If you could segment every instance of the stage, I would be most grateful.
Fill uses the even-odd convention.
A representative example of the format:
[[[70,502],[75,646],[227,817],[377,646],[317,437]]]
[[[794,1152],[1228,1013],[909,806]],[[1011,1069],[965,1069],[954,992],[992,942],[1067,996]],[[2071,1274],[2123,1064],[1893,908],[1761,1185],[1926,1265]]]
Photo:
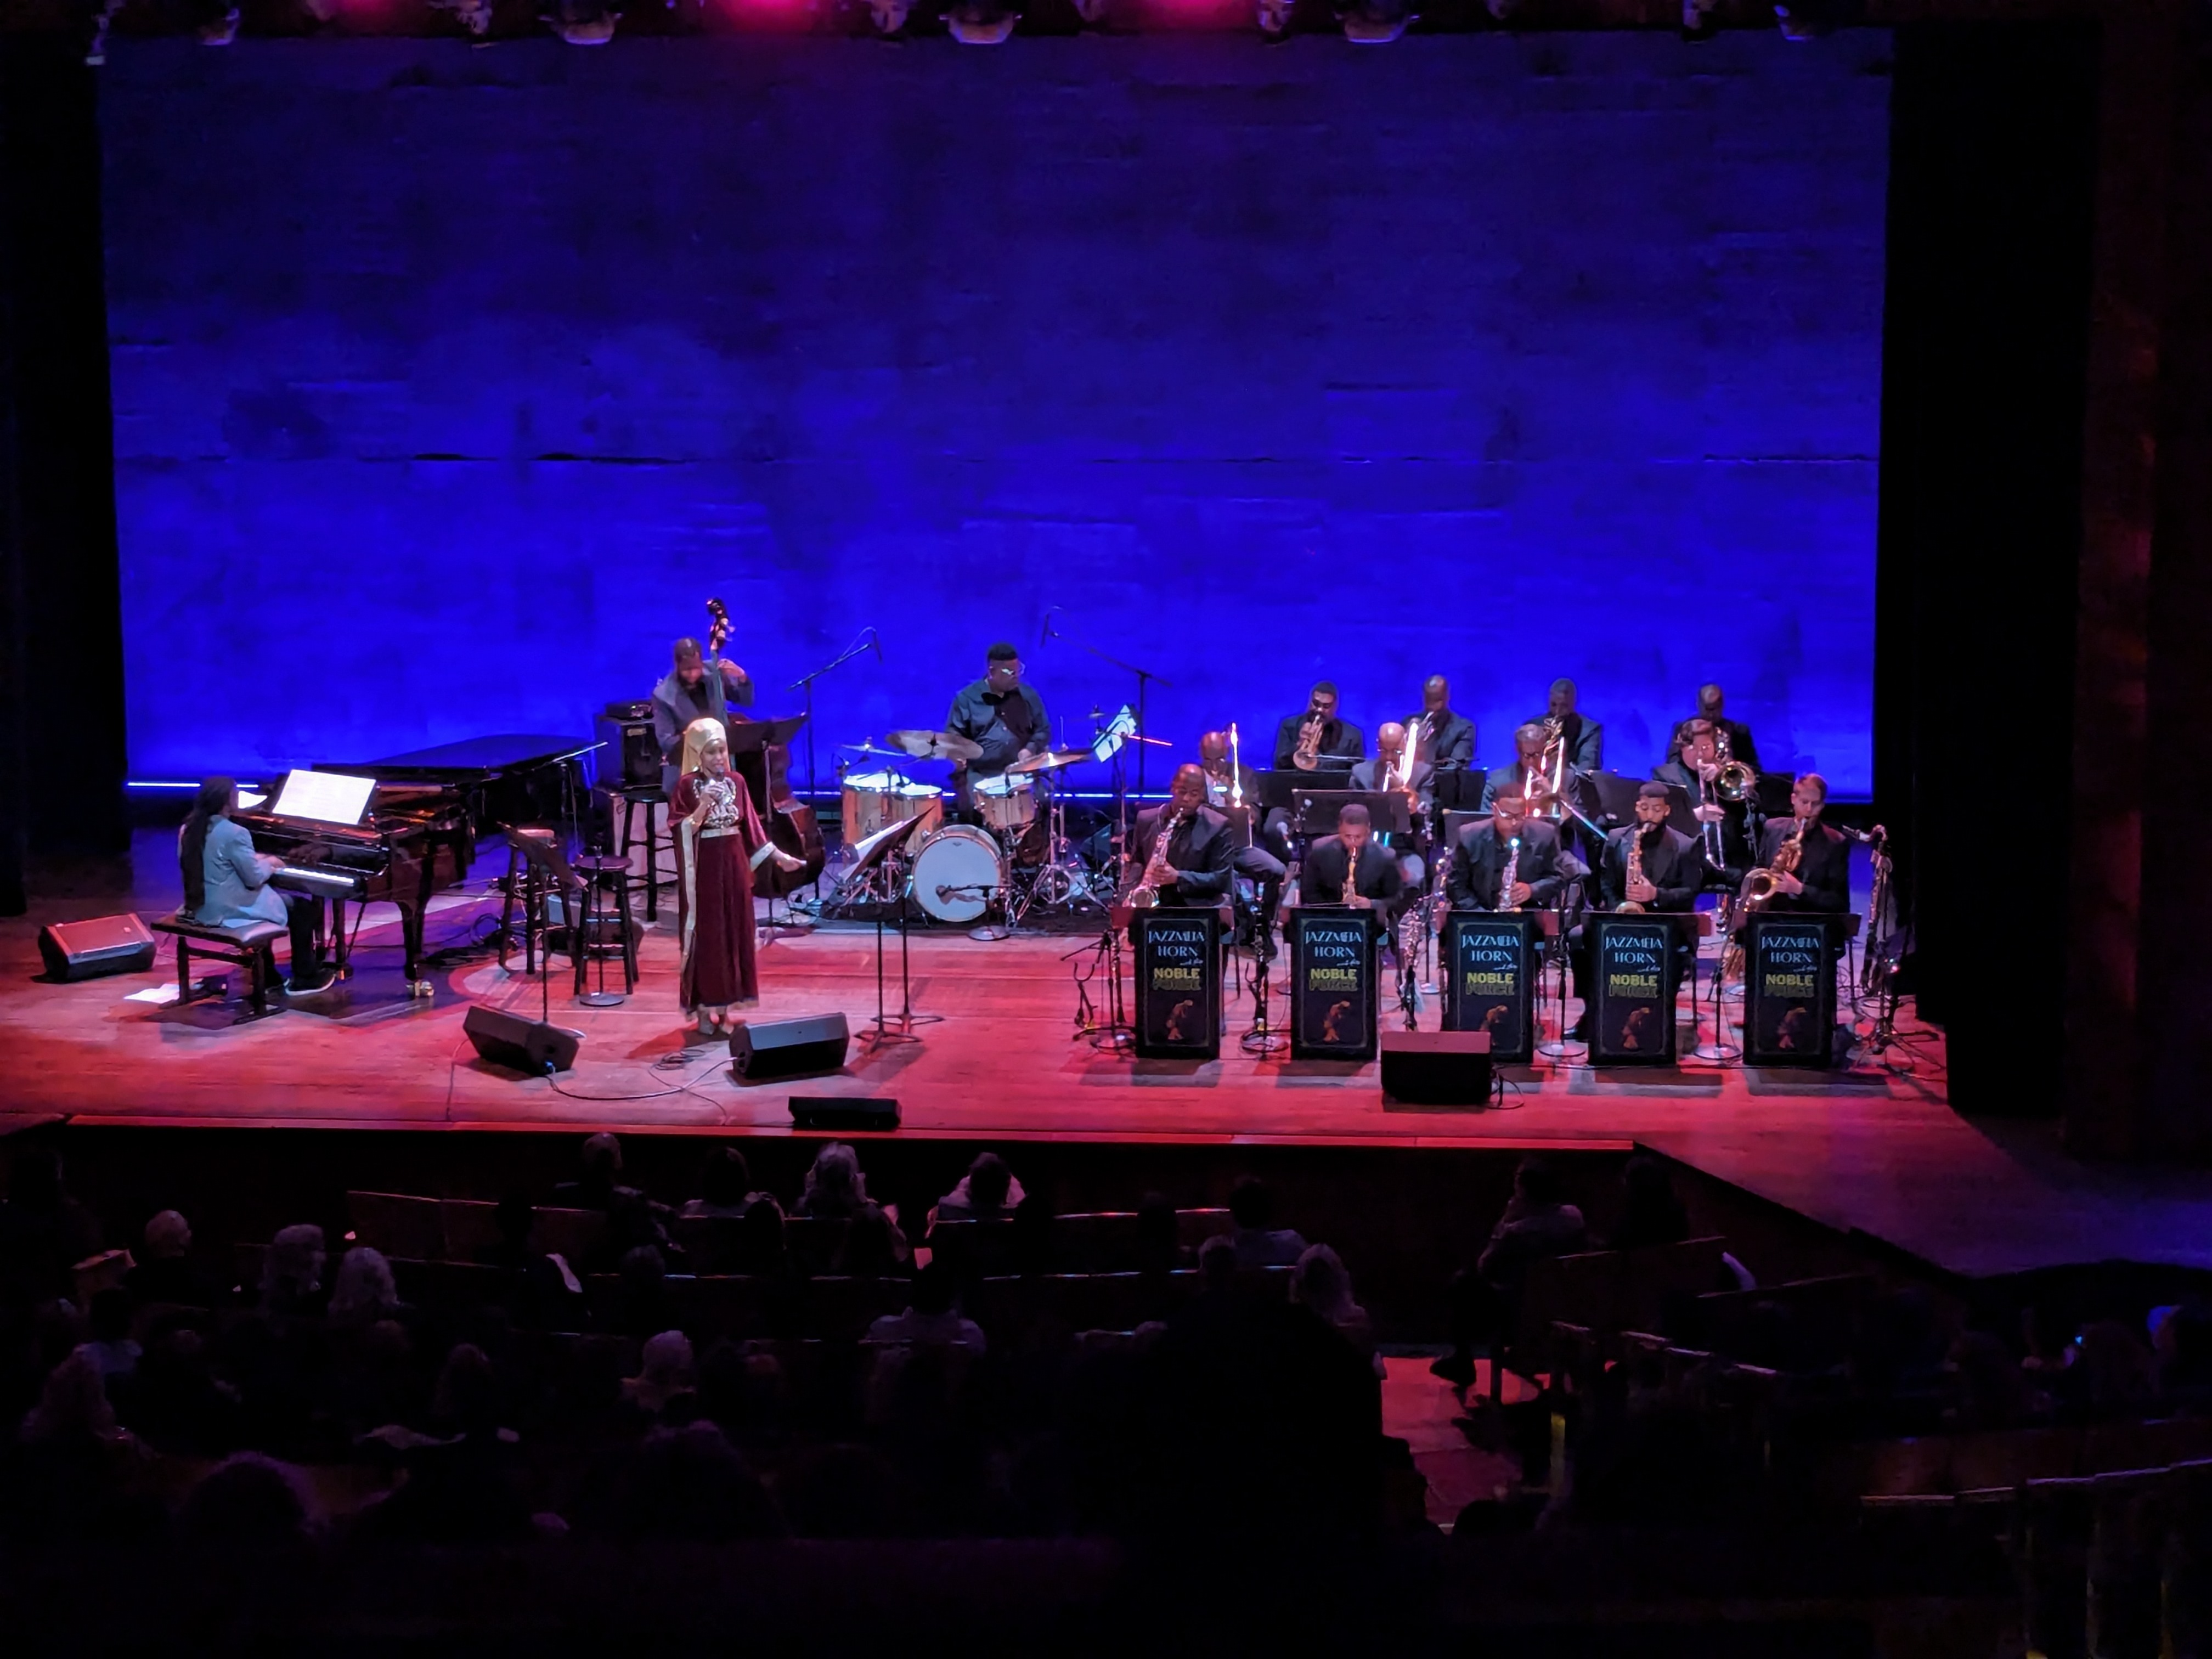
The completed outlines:
[[[0,923],[0,1038],[9,1056],[6,1119],[13,1127],[54,1117],[170,1125],[451,1128],[595,1128],[789,1136],[792,1093],[895,1097],[906,1138],[1389,1148],[1647,1146],[1835,1228],[1861,1230],[1962,1273],[1996,1273],[2116,1255],[2212,1266],[2203,1217],[2212,1177],[2101,1172],[2065,1160],[2040,1126],[1966,1121],[1949,1109],[1941,1034],[1906,1020],[1887,1066],[1866,1059],[1828,1073],[1706,1066],[1599,1071],[1583,1065],[1506,1067],[1503,1102],[1482,1111],[1410,1108],[1384,1103],[1376,1066],[1253,1058],[1234,1041],[1252,1022],[1249,1001],[1231,1000],[1224,1056],[1212,1063],[1142,1060],[1098,1048],[1076,1029],[1076,972],[1091,964],[1082,935],[978,941],[958,933],[915,933],[909,945],[915,1041],[856,1044],[842,1074],[748,1086],[732,1077],[726,1046],[693,1040],[675,1005],[676,941],[669,913],[644,932],[637,991],[611,1009],[578,1006],[564,957],[550,980],[550,1018],[584,1036],[574,1069],[550,1079],[527,1079],[480,1060],[461,1028],[472,1001],[538,1017],[541,986],[467,944],[496,921],[498,901],[479,881],[433,908],[428,936],[452,951],[427,1002],[399,994],[396,921],[374,908],[357,944],[361,971],[351,989],[239,1025],[206,1004],[180,1008],[154,1000],[175,981],[168,946],[152,972],[64,985],[40,982],[36,935],[43,921],[132,908],[153,917],[172,907],[154,840],[144,837],[137,885],[121,864],[92,870],[24,918]],[[861,1033],[875,1015],[878,956],[873,930],[778,928],[762,948],[763,1019],[837,1012]],[[886,931],[889,1006],[898,1008],[897,934]]]

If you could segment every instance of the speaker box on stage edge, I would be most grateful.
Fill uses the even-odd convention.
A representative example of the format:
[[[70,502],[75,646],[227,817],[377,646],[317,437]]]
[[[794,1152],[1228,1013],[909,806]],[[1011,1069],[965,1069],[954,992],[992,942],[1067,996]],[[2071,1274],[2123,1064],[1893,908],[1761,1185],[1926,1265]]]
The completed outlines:
[[[107,975],[144,971],[153,965],[157,943],[152,933],[136,914],[126,914],[50,925],[41,929],[38,941],[49,981],[71,982]]]
[[[1382,1031],[1380,1035],[1381,1087],[1386,1099],[1408,1105],[1478,1108],[1490,1103],[1492,1073],[1488,1032]]]
[[[583,1036],[576,1031],[478,1004],[471,1006],[464,1019],[465,1031],[479,1056],[488,1062],[527,1074],[542,1076],[572,1068]]]
[[[842,1013],[741,1024],[729,1037],[732,1071],[742,1080],[757,1083],[812,1073],[835,1073],[844,1066],[849,1042],[849,1030]]]

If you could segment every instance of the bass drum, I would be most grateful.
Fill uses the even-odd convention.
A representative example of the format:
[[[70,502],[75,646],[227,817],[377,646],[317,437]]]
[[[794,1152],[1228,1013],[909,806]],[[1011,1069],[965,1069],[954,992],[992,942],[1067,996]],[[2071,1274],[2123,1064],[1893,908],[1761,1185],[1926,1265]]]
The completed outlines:
[[[1006,888],[1006,870],[999,846],[989,834],[971,825],[957,824],[940,828],[927,840],[913,860],[907,894],[926,915],[942,921],[962,924],[979,919]]]

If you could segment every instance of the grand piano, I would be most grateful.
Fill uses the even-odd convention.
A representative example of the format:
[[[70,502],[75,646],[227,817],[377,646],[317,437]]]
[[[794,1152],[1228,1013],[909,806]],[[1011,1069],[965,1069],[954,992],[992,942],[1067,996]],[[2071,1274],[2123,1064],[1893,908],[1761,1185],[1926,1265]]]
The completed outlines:
[[[332,963],[341,977],[352,974],[345,907],[387,901],[398,906],[402,921],[406,981],[412,995],[428,996],[433,988],[423,975],[424,916],[432,895],[465,878],[475,856],[475,831],[461,793],[442,786],[378,782],[365,821],[356,826],[304,823],[258,809],[240,811],[234,818],[251,832],[257,850],[283,860],[271,881],[279,887],[314,896],[329,902]]]
[[[433,989],[422,973],[424,916],[432,895],[465,880],[474,861],[477,836],[505,823],[570,812],[589,787],[583,763],[598,742],[536,734],[494,734],[361,763],[319,762],[308,770],[376,780],[362,822],[349,826],[279,817],[266,809],[240,811],[234,820],[250,830],[257,850],[283,860],[273,884],[329,902],[333,963],[342,976],[351,973],[344,907],[387,901],[398,906],[402,920],[407,982],[411,994],[428,997]]]

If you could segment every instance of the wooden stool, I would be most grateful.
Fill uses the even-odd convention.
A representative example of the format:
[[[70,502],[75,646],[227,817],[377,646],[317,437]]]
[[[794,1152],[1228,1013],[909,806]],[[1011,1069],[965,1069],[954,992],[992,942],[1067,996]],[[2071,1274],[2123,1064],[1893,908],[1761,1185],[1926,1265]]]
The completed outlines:
[[[504,893],[499,934],[498,966],[505,971],[514,938],[513,917],[519,896],[522,906],[526,974],[536,972],[537,953],[542,945],[546,925],[545,881],[514,842],[525,837],[549,845],[556,841],[554,830],[529,825],[509,828],[509,865],[501,883]]]
[[[629,860],[621,855],[590,854],[574,859],[570,863],[583,882],[581,913],[570,918],[577,998],[589,1006],[599,1006],[586,996],[586,970],[588,959],[597,956],[603,960],[609,948],[601,935],[610,921],[619,929],[619,951],[623,963],[625,994],[634,991],[638,975],[631,913]],[[592,993],[615,1001],[611,994]]]
[[[253,1018],[268,1013],[267,991],[276,977],[274,954],[275,943],[289,933],[286,925],[263,921],[239,929],[200,923],[180,915],[151,922],[151,930],[176,938],[180,1006],[195,1000],[191,964],[193,953],[245,969],[248,976],[248,999]]]
[[[632,785],[615,792],[623,803],[620,842],[617,850],[626,859],[631,856],[635,842],[634,823],[636,811],[642,806],[646,819],[645,916],[648,922],[656,921],[659,884],[658,848],[665,843],[673,859],[673,825],[668,825],[665,836],[655,830],[654,807],[668,804],[669,793],[657,785]]]

